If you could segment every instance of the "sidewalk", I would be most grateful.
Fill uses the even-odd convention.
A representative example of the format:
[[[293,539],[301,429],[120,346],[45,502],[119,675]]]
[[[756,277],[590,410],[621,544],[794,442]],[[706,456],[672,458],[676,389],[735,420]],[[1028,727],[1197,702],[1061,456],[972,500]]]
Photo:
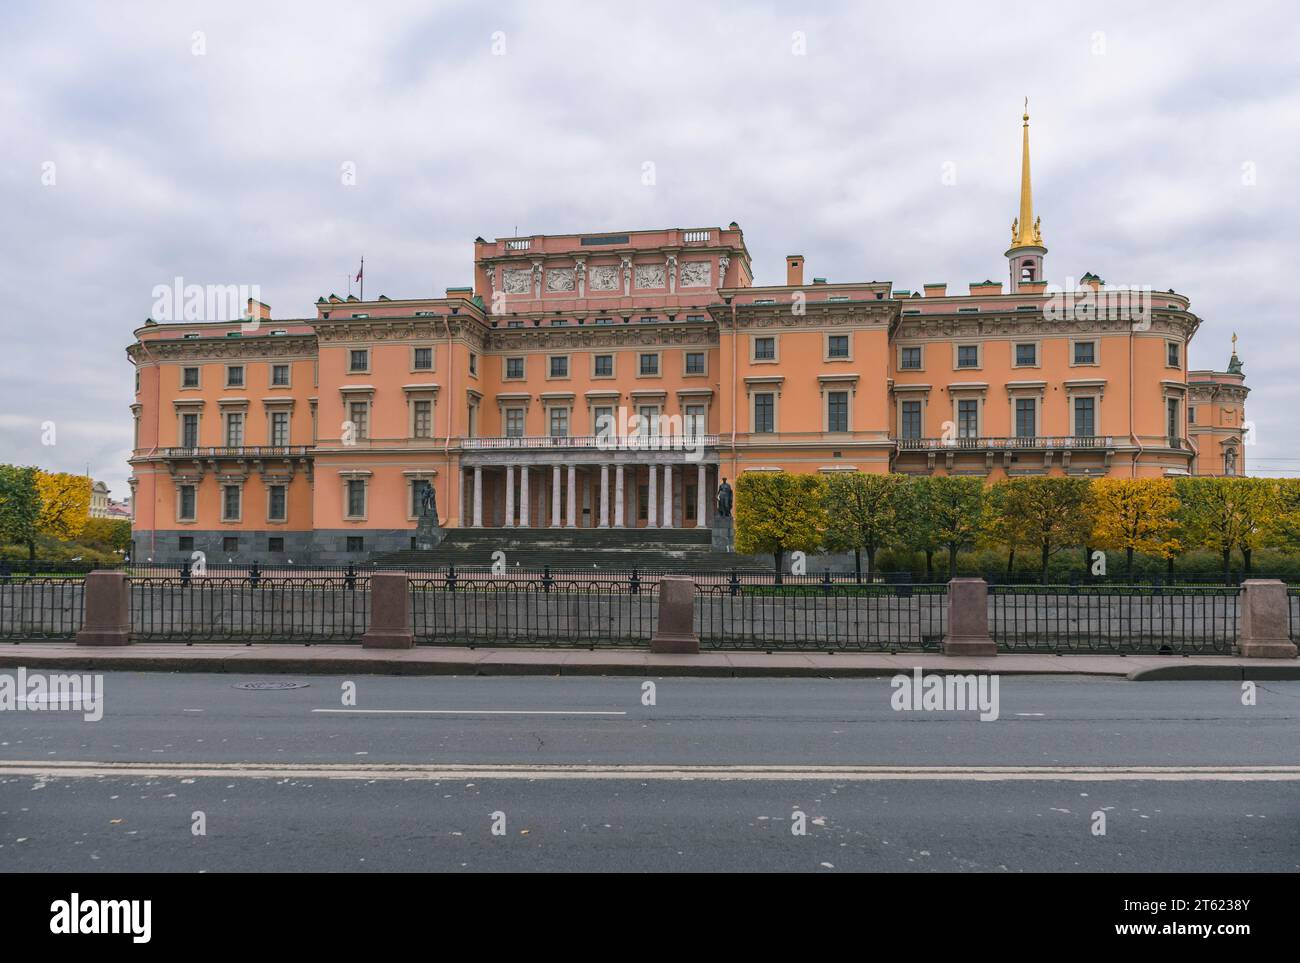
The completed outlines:
[[[920,668],[927,673],[995,672],[1000,675],[1070,675],[1152,680],[1300,680],[1300,660],[1249,659],[1220,656],[1148,656],[1005,654],[990,658],[951,657],[935,654],[837,653],[709,651],[694,655],[652,654],[644,649],[480,648],[421,646],[404,650],[365,649],[358,645],[305,645],[294,643],[239,645],[225,643],[173,644],[135,644],[118,647],[78,646],[70,642],[30,642],[0,646],[0,669],[17,667],[76,670],[330,674],[452,675],[499,675],[767,677],[886,677]]]

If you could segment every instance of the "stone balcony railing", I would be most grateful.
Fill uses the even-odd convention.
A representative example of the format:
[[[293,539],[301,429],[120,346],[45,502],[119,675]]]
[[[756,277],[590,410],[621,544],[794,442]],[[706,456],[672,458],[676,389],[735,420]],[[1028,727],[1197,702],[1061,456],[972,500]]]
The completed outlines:
[[[196,459],[212,459],[216,458],[237,459],[282,458],[307,457],[312,454],[313,448],[309,446],[202,446],[198,447],[168,447],[158,449],[157,454],[163,458]]]
[[[1043,436],[1003,437],[981,436],[977,437],[937,438],[919,438],[897,439],[897,446],[899,451],[1008,450],[1057,450],[1106,449],[1114,446],[1113,436]]]
[[[717,447],[719,437],[715,434],[689,435],[666,435],[644,434],[617,436],[592,435],[558,436],[501,436],[462,438],[460,442],[462,449],[475,451],[486,450],[586,449],[593,450],[652,450],[666,447],[695,448]]]

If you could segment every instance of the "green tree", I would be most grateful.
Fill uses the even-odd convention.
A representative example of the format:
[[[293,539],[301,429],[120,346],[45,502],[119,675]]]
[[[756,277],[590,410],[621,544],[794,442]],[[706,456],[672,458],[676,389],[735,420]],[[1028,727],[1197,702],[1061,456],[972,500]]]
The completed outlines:
[[[129,549],[131,537],[131,525],[128,520],[119,518],[89,518],[81,536],[82,541],[93,547],[112,552],[124,552]]]
[[[999,491],[995,502],[998,510],[1000,529],[1010,546],[1022,545],[1038,550],[1040,565],[1040,581],[1046,582],[1050,558],[1064,548],[1084,545],[1093,528],[1090,486],[1088,480],[1078,477],[1039,477],[1014,478],[995,486]]]
[[[907,516],[905,491],[907,477],[899,474],[867,474],[860,472],[841,472],[827,477],[824,489],[824,505],[826,517],[825,543],[828,549],[836,551],[853,550],[857,575],[861,579],[861,556],[865,552],[867,560],[867,582],[874,579],[876,552],[899,541],[902,525]]]
[[[1281,503],[1277,485],[1270,479],[1243,477],[1191,477],[1179,479],[1175,482],[1180,501],[1179,519],[1187,545],[1218,552],[1222,559],[1222,574],[1225,582],[1230,579],[1232,551],[1240,551],[1246,573],[1250,573],[1252,552],[1270,537],[1272,522]]]
[[[826,514],[823,499],[824,482],[820,476],[785,472],[771,473],[746,472],[735,481],[735,501],[736,551],[748,554],[771,554],[779,578],[785,553],[792,551],[814,552],[820,546],[826,526]]]
[[[0,541],[27,545],[30,558],[35,558],[35,545],[41,511],[41,497],[37,482],[38,468],[0,464]]]
[[[1276,486],[1277,503],[1275,512],[1267,527],[1265,543],[1288,554],[1300,554],[1300,478],[1277,479]]]
[[[909,515],[912,523],[921,526],[921,539],[948,551],[948,577],[953,578],[956,574],[958,553],[975,545],[984,529],[986,492],[982,478],[954,476],[922,476],[911,482],[911,508]]]

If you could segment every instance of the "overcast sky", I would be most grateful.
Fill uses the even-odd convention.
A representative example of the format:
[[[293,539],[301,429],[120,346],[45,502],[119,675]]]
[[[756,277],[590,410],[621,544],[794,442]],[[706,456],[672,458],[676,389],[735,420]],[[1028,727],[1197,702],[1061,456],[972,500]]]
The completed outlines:
[[[278,318],[311,316],[318,295],[341,293],[364,253],[368,296],[415,297],[470,283],[473,237],[741,224],[759,283],[783,283],[785,253],[804,253],[809,274],[836,280],[892,280],[898,288],[1006,277],[1004,251],[1016,211],[1022,98],[1030,97],[1035,193],[1053,283],[1092,271],[1111,281],[1186,292],[1204,323],[1190,349],[1191,366],[1223,368],[1238,331],[1258,443],[1246,455],[1255,473],[1300,475],[1300,346],[1292,289],[1300,252],[1300,16],[1293,4],[976,3],[483,3],[6,3],[0,9],[0,261],[8,336],[0,361],[0,460],[92,474],[126,497],[133,373],[124,352],[161,283],[256,284]],[[56,445],[43,446],[41,424],[55,422]],[[342,183],[346,162],[355,164],[356,184]],[[645,162],[654,163],[654,185],[642,183]]]

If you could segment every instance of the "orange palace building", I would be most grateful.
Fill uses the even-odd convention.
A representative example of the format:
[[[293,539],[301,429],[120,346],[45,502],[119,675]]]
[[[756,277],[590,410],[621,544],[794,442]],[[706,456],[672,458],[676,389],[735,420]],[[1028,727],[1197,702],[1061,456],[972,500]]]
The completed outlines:
[[[1019,210],[1012,229],[1008,283],[927,284],[917,293],[884,282],[831,283],[806,276],[803,256],[787,257],[785,285],[757,287],[740,226],[512,238],[475,241],[473,285],[430,299],[320,298],[313,318],[275,321],[268,306],[251,300],[246,321],[144,324],[127,352],[137,368],[132,473],[135,556],[174,561],[202,549],[214,559],[339,562],[412,548],[425,487],[432,486],[441,526],[575,529],[688,528],[713,525],[718,483],[752,471],[951,473],[989,478],[1042,474],[1141,477],[1243,473],[1245,381],[1234,349],[1227,371],[1187,371],[1187,349],[1200,323],[1184,294],[1112,291],[1089,273],[1072,296],[1046,290],[1044,243],[1032,200],[1026,115]],[[636,417],[654,433],[652,443],[609,443]]]

